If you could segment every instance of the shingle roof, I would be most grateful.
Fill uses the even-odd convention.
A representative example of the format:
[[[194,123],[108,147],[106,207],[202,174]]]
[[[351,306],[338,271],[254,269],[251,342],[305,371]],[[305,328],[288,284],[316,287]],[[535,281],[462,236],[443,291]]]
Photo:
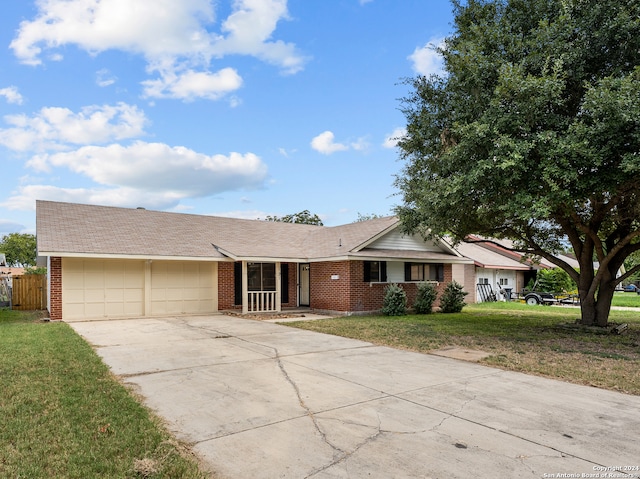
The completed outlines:
[[[59,255],[105,255],[159,257],[181,257],[223,259],[227,257],[238,258],[273,258],[297,260],[344,257],[375,236],[393,227],[399,222],[394,216],[334,227],[325,227],[310,225],[153,211],[149,210],[87,205],[45,201],[37,201],[36,215],[38,252],[40,256]]]
[[[465,257],[473,259],[476,265],[483,268],[500,269],[525,270],[531,270],[530,264],[525,264],[499,253],[486,248],[480,243],[469,243],[461,242],[454,247]]]

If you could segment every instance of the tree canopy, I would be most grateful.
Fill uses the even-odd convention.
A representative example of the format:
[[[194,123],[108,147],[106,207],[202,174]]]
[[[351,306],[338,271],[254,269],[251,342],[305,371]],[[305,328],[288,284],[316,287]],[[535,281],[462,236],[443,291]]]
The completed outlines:
[[[4,235],[0,241],[0,252],[5,254],[7,265],[17,267],[32,267],[36,265],[36,239],[35,235],[29,234],[12,233]]]
[[[271,221],[291,223],[307,224],[314,225],[323,226],[323,222],[317,214],[313,214],[308,210],[304,210],[298,213],[290,214],[281,217],[275,216],[268,216],[264,219],[267,221]]]
[[[636,0],[471,0],[454,2],[454,31],[439,50],[444,60],[444,75],[406,79],[411,91],[400,103],[407,120],[407,135],[398,142],[405,167],[395,179],[405,201],[396,209],[407,231],[429,230],[434,235],[449,233],[459,241],[471,234],[513,239],[519,250],[545,258],[566,271],[577,284],[582,306],[582,323],[606,326],[615,285],[638,270],[636,266],[622,277],[615,276],[625,259],[640,248],[640,2]],[[581,266],[577,270],[554,255],[570,243]]]

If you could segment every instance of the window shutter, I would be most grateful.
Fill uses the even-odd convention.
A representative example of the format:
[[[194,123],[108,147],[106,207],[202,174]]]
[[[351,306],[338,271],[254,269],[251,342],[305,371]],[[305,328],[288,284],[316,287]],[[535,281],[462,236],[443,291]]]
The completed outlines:
[[[281,303],[289,303],[289,290],[288,286],[289,284],[289,264],[284,262],[281,266]]]
[[[385,261],[381,261],[380,264],[380,281],[383,282],[387,282],[387,262]]]
[[[443,264],[439,264],[438,266],[437,264],[437,281],[440,282],[444,282],[444,266]]]
[[[405,282],[411,281],[411,263],[405,262],[404,265],[404,278]]]
[[[370,282],[371,280],[371,266],[370,262],[366,261],[364,261],[364,277],[363,281],[366,282]]]
[[[242,305],[243,301],[242,288],[242,262],[234,262],[234,305]]]

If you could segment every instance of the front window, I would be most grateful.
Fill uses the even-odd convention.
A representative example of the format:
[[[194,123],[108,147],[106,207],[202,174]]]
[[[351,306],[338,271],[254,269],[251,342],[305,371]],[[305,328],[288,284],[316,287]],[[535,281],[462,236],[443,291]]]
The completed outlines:
[[[247,263],[248,289],[250,291],[276,291],[275,263]]]
[[[364,282],[386,282],[387,280],[386,261],[364,261]]]
[[[443,282],[444,280],[444,264],[405,263],[405,281],[418,282],[426,281]]]

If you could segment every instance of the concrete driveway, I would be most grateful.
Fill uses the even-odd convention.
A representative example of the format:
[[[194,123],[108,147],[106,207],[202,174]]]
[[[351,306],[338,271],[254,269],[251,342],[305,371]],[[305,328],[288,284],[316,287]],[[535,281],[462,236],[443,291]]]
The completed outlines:
[[[299,330],[271,323],[216,315],[212,316],[76,322],[71,324],[96,350],[113,371],[145,397],[147,404],[165,419],[176,437],[193,445],[193,449],[221,478],[463,478],[640,477],[640,397],[490,368],[458,360],[391,349],[364,342]]]

